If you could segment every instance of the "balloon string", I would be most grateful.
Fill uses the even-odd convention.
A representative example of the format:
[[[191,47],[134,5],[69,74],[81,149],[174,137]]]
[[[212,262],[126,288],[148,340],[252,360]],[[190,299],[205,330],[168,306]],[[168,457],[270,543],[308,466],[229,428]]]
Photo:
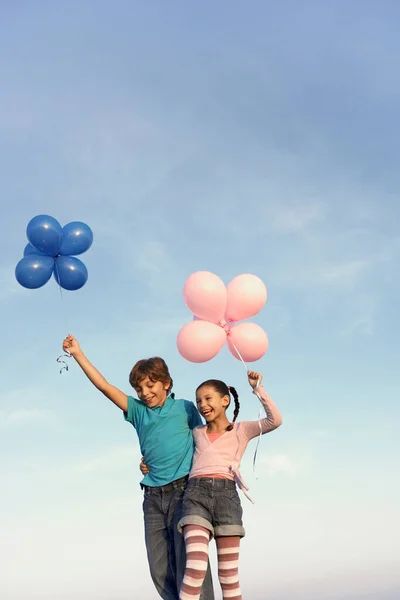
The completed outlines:
[[[244,366],[248,374],[249,370],[246,363],[245,362],[238,349],[234,343],[233,343],[231,339],[229,340],[231,344],[236,352],[240,360]]]
[[[259,446],[261,440],[262,434],[261,418],[262,416],[262,407],[261,405],[259,410],[258,417],[258,421],[260,432],[258,438],[256,447],[253,459],[253,473],[255,473],[256,460],[258,452]],[[261,396],[258,390],[260,382],[258,378],[255,390],[255,394],[262,403],[262,401]]]
[[[60,284],[59,270],[58,269],[57,260],[55,257],[54,264],[54,270],[55,270],[57,275],[56,280],[60,292],[61,302],[63,299],[63,295],[62,288]]]
[[[68,371],[69,369],[68,364],[61,358],[71,358],[71,354],[68,353],[60,355],[56,360],[58,362],[56,363],[63,364],[65,365],[60,369],[60,373],[61,375],[63,370],[64,370]]]
[[[259,446],[262,435],[261,416],[262,418],[262,407],[260,407],[258,415],[258,421],[260,432],[258,438],[256,447],[253,459],[253,473],[255,473],[256,460]],[[246,369],[247,374],[249,371],[248,367],[235,344],[230,339],[230,343],[231,343],[239,358]],[[255,394],[262,403],[261,397],[258,391],[260,381],[258,378],[255,390]]]
[[[59,269],[58,271],[57,259],[55,259],[54,266],[54,268],[56,272],[57,278],[56,276],[56,281],[58,285],[60,293],[61,303],[63,305],[64,296],[60,282]],[[68,353],[61,355],[56,359],[57,363],[61,364],[65,364],[64,365],[60,370],[60,374],[62,374],[63,370],[68,371],[69,369],[67,363],[63,360],[61,359],[64,357],[69,358],[72,356]],[[66,319],[64,310],[63,309],[63,313],[67,326],[67,330],[68,328],[68,324]]]

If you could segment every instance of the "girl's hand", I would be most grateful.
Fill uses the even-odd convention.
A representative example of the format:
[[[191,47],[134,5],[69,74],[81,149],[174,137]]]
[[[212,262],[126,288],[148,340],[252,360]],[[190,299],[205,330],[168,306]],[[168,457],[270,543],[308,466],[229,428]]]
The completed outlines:
[[[67,352],[71,355],[74,356],[80,352],[81,352],[81,349],[77,340],[70,334],[64,339],[63,343],[62,348],[63,346],[63,351]]]
[[[250,386],[254,389],[256,388],[257,384],[260,385],[262,384],[262,375],[259,373],[255,371],[248,371],[248,379]]]
[[[141,462],[139,467],[141,472],[144,476],[148,474],[150,471],[149,467],[145,464],[144,459],[144,457],[142,457]]]

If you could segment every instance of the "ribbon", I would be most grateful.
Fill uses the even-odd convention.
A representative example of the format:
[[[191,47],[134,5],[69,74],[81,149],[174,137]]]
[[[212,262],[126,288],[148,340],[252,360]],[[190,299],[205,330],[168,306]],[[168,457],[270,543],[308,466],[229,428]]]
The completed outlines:
[[[68,371],[69,369],[68,364],[63,360],[61,360],[65,357],[66,358],[71,358],[71,354],[68,353],[60,355],[56,360],[58,364],[64,364],[64,366],[62,366],[60,370],[60,374],[62,374],[63,369],[64,370]]]
[[[258,421],[260,432],[259,436],[258,436],[256,448],[253,459],[253,473],[255,473],[256,458],[257,456],[258,450],[262,435],[261,416],[262,418],[262,406],[260,406],[259,411],[258,417]],[[261,402],[261,397],[258,391],[260,381],[258,378],[255,390],[255,394]]]
[[[262,435],[261,416],[262,418],[262,407],[260,407],[258,415],[258,421],[259,425],[260,433],[258,437],[256,448],[253,459],[253,473],[255,473],[255,468],[257,455],[260,442]],[[248,367],[244,360],[235,344],[230,340],[231,343],[238,356],[245,368],[247,373],[249,372]],[[258,391],[260,381],[258,378],[255,390],[255,394],[261,402],[261,397]]]
[[[237,467],[233,466],[231,466],[231,471],[235,478],[236,483],[243,493],[248,499],[253,505],[254,503],[248,492],[249,488],[244,481]]]
[[[63,358],[71,358],[71,354],[67,352],[66,353],[59,356],[56,360],[56,362],[63,365],[60,370],[60,374],[62,374],[63,370],[67,371],[67,373],[69,369],[68,365]],[[54,259],[54,270],[55,270],[57,274],[57,278],[56,280],[58,284],[59,290],[60,292],[61,304],[63,304],[63,294],[62,287],[61,287],[59,274],[57,262],[57,257],[60,255],[57,255]]]

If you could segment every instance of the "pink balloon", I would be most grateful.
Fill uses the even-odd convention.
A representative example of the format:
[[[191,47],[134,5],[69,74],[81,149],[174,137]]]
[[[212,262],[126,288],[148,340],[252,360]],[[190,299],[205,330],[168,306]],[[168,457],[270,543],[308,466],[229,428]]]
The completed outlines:
[[[216,323],[224,318],[227,301],[227,293],[225,285],[221,279],[215,274],[205,271],[200,271],[193,274],[186,280],[183,291],[184,300],[186,305],[195,315],[201,319]]]
[[[177,338],[177,346],[180,353],[186,360],[196,363],[201,363],[210,360],[216,356],[221,349],[225,342],[227,337],[225,330],[216,324],[206,321],[198,320],[187,323],[180,331]]]
[[[232,355],[239,360],[240,359],[233,345],[234,343],[242,357],[245,362],[253,362],[259,360],[266,352],[268,348],[268,339],[264,330],[256,324],[252,323],[240,323],[240,324],[233,326],[228,337],[228,347]]]
[[[267,298],[267,290],[265,285],[259,277],[251,274],[243,274],[234,278],[229,284],[227,288],[227,302],[226,315],[229,320],[235,322],[247,319],[255,315],[261,310],[265,303]]]

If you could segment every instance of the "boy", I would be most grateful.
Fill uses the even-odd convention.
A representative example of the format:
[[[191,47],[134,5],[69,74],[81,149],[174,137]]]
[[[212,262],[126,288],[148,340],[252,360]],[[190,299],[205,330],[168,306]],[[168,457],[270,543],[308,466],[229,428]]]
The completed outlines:
[[[130,374],[129,380],[139,399],[127,395],[107,381],[85,356],[77,340],[69,334],[63,343],[63,350],[71,354],[94,386],[123,411],[125,420],[132,424],[138,435],[141,451],[150,470],[140,483],[144,493],[143,505],[146,545],[151,577],[160,596],[165,600],[179,600],[179,592],[185,568],[186,557],[183,536],[178,532],[177,525],[180,519],[182,499],[193,457],[193,446],[192,429],[201,423],[200,416],[193,403],[186,400],[175,400],[171,391],[173,382],[166,364],[160,357],[137,361]],[[210,568],[203,586],[202,600],[214,600],[214,595]]]

